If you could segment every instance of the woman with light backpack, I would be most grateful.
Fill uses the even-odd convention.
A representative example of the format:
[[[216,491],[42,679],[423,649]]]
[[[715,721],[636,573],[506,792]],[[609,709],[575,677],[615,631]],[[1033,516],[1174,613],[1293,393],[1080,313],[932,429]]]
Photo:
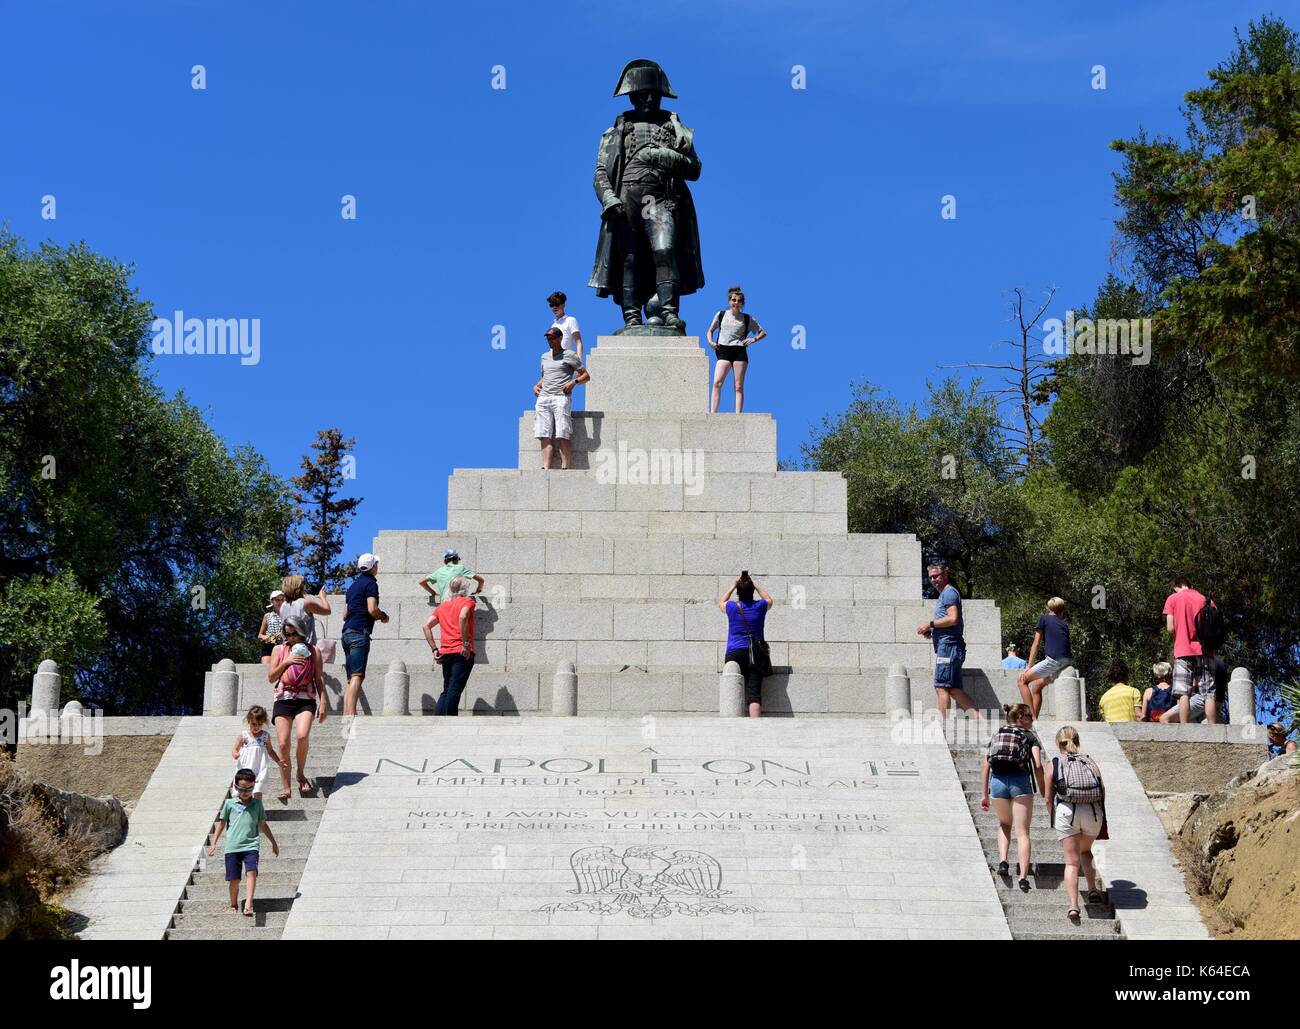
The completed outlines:
[[[1016,834],[1019,871],[1018,883],[1021,890],[1028,893],[1031,861],[1030,825],[1032,821],[1034,786],[1036,780],[1039,793],[1045,795],[1041,742],[1032,729],[1033,718],[1030,706],[1022,703],[1004,707],[1005,723],[993,734],[982,763],[982,788],[981,809],[988,811],[991,799],[999,822],[998,843],[1000,861],[997,870],[999,876],[1009,876],[1008,856],[1012,827]]]
[[[1098,765],[1093,757],[1080,752],[1080,738],[1074,726],[1063,726],[1055,737],[1059,752],[1047,770],[1047,784],[1044,795],[1050,807],[1054,807],[1053,822],[1062,843],[1065,862],[1065,883],[1069,904],[1067,917],[1076,923],[1080,917],[1078,878],[1081,863],[1088,883],[1090,904],[1103,901],[1091,848],[1094,840],[1103,834],[1105,822],[1104,801],[1104,785]]]

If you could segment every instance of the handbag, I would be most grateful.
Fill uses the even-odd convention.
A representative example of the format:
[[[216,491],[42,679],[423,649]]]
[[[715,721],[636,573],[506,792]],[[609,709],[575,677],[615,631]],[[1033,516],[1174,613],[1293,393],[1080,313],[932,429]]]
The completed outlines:
[[[336,662],[337,650],[337,645],[335,641],[326,639],[322,639],[317,641],[316,645],[321,655],[323,664],[333,664]]]
[[[770,648],[765,640],[755,638],[749,628],[742,602],[737,598],[736,603],[744,625],[746,634],[749,640],[748,652],[750,667],[758,671],[762,677],[767,677],[773,674],[773,670],[770,657]]]

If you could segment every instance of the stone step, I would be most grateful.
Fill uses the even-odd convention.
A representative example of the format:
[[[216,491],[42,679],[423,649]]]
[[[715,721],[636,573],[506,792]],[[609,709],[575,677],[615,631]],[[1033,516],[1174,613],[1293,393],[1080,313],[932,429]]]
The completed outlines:
[[[1113,920],[1081,918],[1077,925],[1066,918],[1066,906],[1062,904],[1059,913],[1053,916],[1038,913],[1024,914],[1011,910],[1006,911],[1008,927],[1014,935],[1019,932],[1045,932],[1058,934],[1064,938],[1107,938],[1120,935],[1119,924]]]
[[[306,858],[276,858],[271,855],[268,845],[262,852],[259,871],[259,884],[263,881],[263,877],[268,876],[286,877],[291,875],[298,876],[305,869]],[[204,884],[212,882],[225,882],[224,861],[220,852],[208,861],[211,867],[221,861],[220,868],[213,867],[206,871],[198,871],[194,873],[193,880],[196,884]]]
[[[169,929],[165,937],[169,941],[206,940],[226,940],[239,941],[278,940],[282,937],[283,926],[267,927],[208,929]],[[247,922],[252,920],[240,916],[230,916],[232,921],[237,917]]]
[[[263,901],[283,903],[292,901],[298,894],[298,877],[294,876],[291,882],[286,879],[276,880],[268,879],[268,872],[259,874],[254,906]],[[182,905],[193,903],[212,903],[224,906],[228,899],[228,887],[223,878],[216,880],[207,880],[189,885],[185,889]],[[241,883],[239,896],[244,896],[244,885]]]
[[[1012,931],[1012,939],[1019,941],[1051,941],[1075,939],[1079,935],[1071,925],[1069,932],[1055,932],[1050,930],[1042,931]],[[1097,936],[1088,936],[1088,939],[1105,940],[1124,940],[1123,934],[1116,933],[1111,935]]]
[[[173,917],[173,931],[187,931],[220,932],[230,930],[252,930],[281,932],[288,917],[288,911],[258,911],[255,900],[255,913],[252,917],[231,913],[227,911],[215,913],[181,913]]]
[[[228,895],[223,895],[196,899],[182,899],[179,914],[190,915],[224,915],[228,910]],[[288,912],[294,901],[293,897],[262,896],[259,889],[253,904],[255,912]],[[244,893],[241,885],[240,902],[242,908]]]
[[[280,846],[280,855],[276,858],[272,853],[270,844],[263,836],[262,851],[262,867],[266,867],[271,862],[279,863],[284,861],[299,860],[305,861],[309,855],[315,836],[291,836],[283,839],[277,833],[277,841]],[[216,855],[209,861],[224,860],[224,851],[219,844]]]

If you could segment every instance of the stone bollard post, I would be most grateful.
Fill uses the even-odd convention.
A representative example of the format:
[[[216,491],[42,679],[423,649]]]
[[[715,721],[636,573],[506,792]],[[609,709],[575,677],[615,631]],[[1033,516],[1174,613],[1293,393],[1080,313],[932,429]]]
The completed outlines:
[[[1084,719],[1079,678],[1074,666],[1068,666],[1061,673],[1057,680],[1049,687],[1053,700],[1054,717],[1060,722],[1077,723]]]
[[[57,663],[48,659],[41,662],[33,679],[31,717],[42,716],[48,723],[58,717],[61,688],[61,674]]]
[[[728,660],[720,677],[719,696],[719,716],[724,717],[743,717],[746,713],[744,677],[737,662]]]
[[[76,739],[81,736],[82,722],[84,711],[82,704],[77,700],[71,700],[63,708],[59,717],[59,734],[61,739]]]
[[[911,712],[911,689],[910,680],[905,666],[899,662],[890,665],[885,685],[884,703],[886,716],[893,717],[900,711],[909,717]]]
[[[384,690],[382,711],[384,716],[396,716],[409,715],[410,677],[405,663],[400,659],[393,659],[384,678]]]
[[[226,658],[219,661],[212,676],[211,702],[207,714],[217,716],[231,716],[237,713],[239,693],[241,678],[232,659]]]
[[[552,716],[570,717],[577,715],[577,680],[576,667],[572,661],[563,660],[558,662],[553,681],[552,696]]]
[[[1237,667],[1232,670],[1228,688],[1228,702],[1232,725],[1256,725],[1256,701],[1254,684],[1249,672],[1245,667]]]

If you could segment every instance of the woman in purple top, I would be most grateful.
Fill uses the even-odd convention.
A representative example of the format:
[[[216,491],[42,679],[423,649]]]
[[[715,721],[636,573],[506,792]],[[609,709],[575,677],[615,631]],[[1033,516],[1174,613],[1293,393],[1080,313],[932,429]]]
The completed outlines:
[[[750,661],[749,652],[751,637],[756,644],[765,640],[764,629],[765,618],[773,603],[771,596],[755,583],[745,570],[719,600],[719,607],[728,617],[728,634],[724,662],[735,661],[740,667],[745,683],[745,694],[749,717],[758,718],[761,714],[761,686],[764,670]],[[738,600],[730,600],[734,591]]]

